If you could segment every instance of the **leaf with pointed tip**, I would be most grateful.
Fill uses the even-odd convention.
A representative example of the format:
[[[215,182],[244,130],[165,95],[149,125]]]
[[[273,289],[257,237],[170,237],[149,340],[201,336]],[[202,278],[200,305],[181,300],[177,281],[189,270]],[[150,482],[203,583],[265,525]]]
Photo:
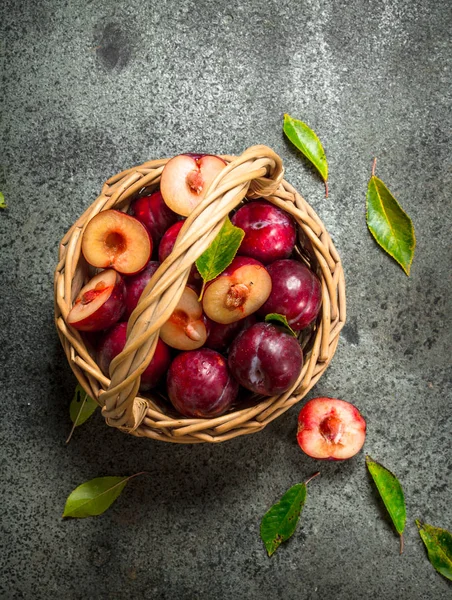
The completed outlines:
[[[218,234],[210,245],[196,261],[196,266],[203,279],[204,284],[210,281],[219,275],[227,268],[234,258],[238,250],[245,233],[242,229],[234,226],[227,217],[224,223]]]
[[[74,395],[69,408],[70,417],[75,427],[82,425],[94,412],[98,406],[98,405],[84,390],[80,384],[77,384]]]
[[[294,485],[282,496],[280,500],[269,509],[262,519],[260,529],[260,533],[269,557],[273,554],[282,542],[290,538],[295,531],[301,512],[306,500],[307,492],[307,483],[320,473],[316,473],[307,482]]]
[[[269,556],[273,554],[282,542],[290,538],[295,531],[301,511],[304,505],[306,498],[307,489],[305,483],[301,483],[293,486],[284,494],[280,501],[270,508],[270,509],[264,516],[261,522],[260,532]]]
[[[317,169],[325,183],[326,193],[328,197],[327,179],[328,181],[328,165],[324,149],[318,137],[313,130],[308,127],[304,122],[293,118],[285,113],[284,120],[283,131],[290,141],[295,145],[297,149],[301,151],[315,167]]]
[[[286,316],[281,314],[275,313],[270,313],[265,316],[265,322],[275,323],[283,326],[288,332],[289,333],[295,337],[296,337],[296,333],[293,330],[288,323],[287,318]]]
[[[366,456],[366,464],[369,471],[381,497],[395,527],[401,538],[401,554],[403,550],[403,533],[406,521],[406,511],[404,495],[402,487],[396,476],[383,466],[377,462],[372,460],[370,456]]]
[[[416,519],[416,524],[419,530],[419,533],[426,547],[428,553],[428,557],[433,567],[442,575],[452,581],[452,535],[448,530],[439,528],[423,523]]]
[[[0,209],[5,209],[7,207],[4,196],[2,192],[0,192]]]
[[[367,197],[367,212],[366,219],[369,230],[379,245],[400,264],[407,275],[409,275],[411,266],[413,260],[416,243],[414,227],[410,217],[405,213],[384,183],[373,174],[368,184]]]
[[[119,496],[130,479],[143,473],[139,473],[128,477],[99,477],[86,482],[77,487],[67,498],[64,510],[63,517],[83,518],[100,515],[108,509]]]

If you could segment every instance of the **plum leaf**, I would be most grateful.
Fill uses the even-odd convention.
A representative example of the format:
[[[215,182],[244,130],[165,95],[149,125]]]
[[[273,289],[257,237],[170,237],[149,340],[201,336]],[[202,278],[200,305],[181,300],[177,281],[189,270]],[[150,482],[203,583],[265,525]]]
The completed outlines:
[[[314,166],[320,174],[325,184],[325,188],[326,196],[328,196],[328,165],[324,149],[318,137],[312,129],[302,121],[293,118],[285,113],[284,120],[283,131],[287,137],[296,147]]]
[[[196,266],[205,284],[215,278],[227,268],[234,258],[245,234],[243,230],[233,225],[228,217],[224,223],[218,234],[210,245],[196,261]]]
[[[85,391],[80,384],[77,384],[74,395],[69,408],[70,416],[71,420],[75,427],[82,425],[94,412],[98,406],[97,402],[90,397]]]
[[[428,557],[433,567],[441,574],[448,579],[452,581],[452,535],[448,530],[439,528],[423,523],[416,519],[416,524],[419,530],[419,533],[426,547],[428,553]]]
[[[390,191],[382,181],[374,175],[374,170],[368,184],[367,195],[367,210],[366,219],[368,228],[378,244],[400,265],[407,275],[409,275],[411,266],[413,260],[416,243],[414,227],[410,217],[406,214]]]
[[[372,460],[370,456],[366,455],[366,465],[393,523],[396,530],[400,536],[400,553],[403,553],[403,533],[406,521],[406,511],[404,495],[402,487],[396,476],[383,466],[377,462]]]
[[[67,498],[62,517],[83,518],[99,515],[106,511],[120,495],[129,480],[144,473],[138,473],[128,477],[99,477],[86,482],[75,488]]]
[[[293,534],[297,526],[300,515],[305,503],[307,495],[307,484],[312,478],[317,476],[320,473],[315,473],[308,481],[294,485],[283,495],[279,501],[270,508],[261,520],[260,531],[261,538],[265,545],[268,555],[271,556],[275,552],[282,542],[290,538]]]
[[[69,435],[65,443],[69,443],[75,428],[83,424],[94,412],[98,406],[98,405],[85,391],[79,383],[78,383],[75,389],[74,396],[69,407],[69,413],[73,426]]]
[[[265,322],[275,323],[283,326],[288,332],[289,333],[295,337],[296,337],[296,334],[290,326],[285,315],[280,314],[276,313],[270,313],[265,316]]]
[[[4,209],[7,208],[6,202],[4,196],[2,192],[0,192],[0,209]]]

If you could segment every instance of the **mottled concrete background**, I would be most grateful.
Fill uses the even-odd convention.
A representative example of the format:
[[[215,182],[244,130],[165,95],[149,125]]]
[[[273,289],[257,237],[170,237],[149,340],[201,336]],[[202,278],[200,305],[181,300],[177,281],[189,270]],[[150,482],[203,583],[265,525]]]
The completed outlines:
[[[414,518],[452,529],[451,388],[451,148],[451,2],[358,0],[331,2],[319,0],[119,1],[1,0],[1,76],[0,187],[9,205],[0,215],[2,480],[0,597],[7,599],[258,599],[450,599],[452,585],[432,569],[415,528]],[[303,193],[325,222],[342,256],[346,274],[349,318],[332,365],[310,396],[335,395],[355,402],[369,421],[366,451],[399,474],[406,493],[408,516],[404,556],[398,556],[398,540],[366,473],[363,454],[344,464],[320,464],[321,477],[312,483],[301,525],[292,539],[269,560],[259,537],[260,518],[288,487],[312,474],[320,465],[302,454],[295,442],[297,406],[259,433],[219,445],[177,446],[128,437],[105,426],[99,414],[77,430],[69,447],[64,446],[69,429],[68,408],[75,384],[54,330],[52,280],[60,237],[95,198],[107,176],[136,163],[189,150],[236,153],[255,143],[269,144],[284,157],[287,179]],[[365,224],[365,192],[373,157],[378,156],[378,173],[414,220],[418,243],[410,279],[373,241]],[[131,474],[146,469],[150,476],[134,480],[113,507],[100,518],[62,522],[61,516],[66,496],[80,483],[95,476]],[[282,136],[283,112],[307,121],[324,142],[330,166],[330,197],[325,199],[319,178]]]

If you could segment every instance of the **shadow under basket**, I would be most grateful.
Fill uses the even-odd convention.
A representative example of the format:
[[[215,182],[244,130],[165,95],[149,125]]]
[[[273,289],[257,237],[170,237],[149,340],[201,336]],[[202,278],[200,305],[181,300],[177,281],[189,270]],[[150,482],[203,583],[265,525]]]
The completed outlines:
[[[325,227],[312,208],[294,188],[283,179],[284,171],[280,157],[267,146],[252,146],[240,156],[222,156],[227,165],[210,186],[206,196],[186,220],[171,254],[161,265],[145,289],[135,310],[129,320],[126,347],[111,365],[110,379],[104,376],[97,363],[93,350],[80,334],[67,323],[68,314],[81,288],[93,274],[93,270],[85,261],[81,252],[81,243],[85,228],[90,220],[101,211],[112,209],[127,211],[131,201],[158,188],[162,171],[169,159],[154,160],[124,171],[110,178],[104,185],[100,195],[71,228],[61,241],[55,277],[55,322],[63,347],[72,370],[85,391],[100,404],[107,424],[134,435],[175,443],[221,442],[238,436],[257,432],[303,398],[319,379],[333,357],[346,316],[345,283],[340,258]],[[152,390],[145,394],[139,394],[140,376],[152,358],[161,326],[171,315],[184,289],[192,264],[209,246],[219,231],[227,215],[242,203],[256,198],[263,198],[289,213],[297,221],[299,235],[294,257],[306,264],[319,276],[322,287],[322,307],[316,323],[307,330],[300,332],[299,340],[303,348],[304,364],[296,382],[287,392],[273,397],[253,396],[239,402],[226,414],[213,418],[185,418],[175,411],[168,400]]]

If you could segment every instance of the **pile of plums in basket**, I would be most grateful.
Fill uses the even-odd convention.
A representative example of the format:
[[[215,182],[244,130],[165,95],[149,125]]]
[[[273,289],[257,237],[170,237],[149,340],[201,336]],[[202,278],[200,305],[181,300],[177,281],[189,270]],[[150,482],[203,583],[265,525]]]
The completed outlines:
[[[240,386],[253,393],[268,396],[280,394],[290,389],[299,377],[303,361],[302,349],[297,338],[284,326],[264,321],[267,314],[274,313],[285,316],[291,329],[297,333],[315,322],[321,306],[321,285],[318,278],[294,253],[298,227],[290,215],[266,200],[247,201],[230,215],[232,223],[244,231],[244,237],[235,257],[222,273],[206,285],[200,301],[202,279],[194,264],[187,285],[173,313],[161,328],[154,356],[141,377],[141,390],[146,391],[156,386],[163,387],[176,410],[188,417],[217,417],[240,403]],[[69,325],[83,332],[99,332],[96,348],[99,367],[108,377],[111,360],[122,351],[126,343],[127,321],[137,305],[143,290],[159,266],[170,254],[186,216],[202,201],[209,186],[226,164],[221,158],[210,155],[186,154],[171,158],[163,169],[159,189],[132,202],[127,213],[116,210],[103,210],[90,220],[83,233],[82,252],[87,262],[97,269],[97,273],[80,291],[67,318]]]

